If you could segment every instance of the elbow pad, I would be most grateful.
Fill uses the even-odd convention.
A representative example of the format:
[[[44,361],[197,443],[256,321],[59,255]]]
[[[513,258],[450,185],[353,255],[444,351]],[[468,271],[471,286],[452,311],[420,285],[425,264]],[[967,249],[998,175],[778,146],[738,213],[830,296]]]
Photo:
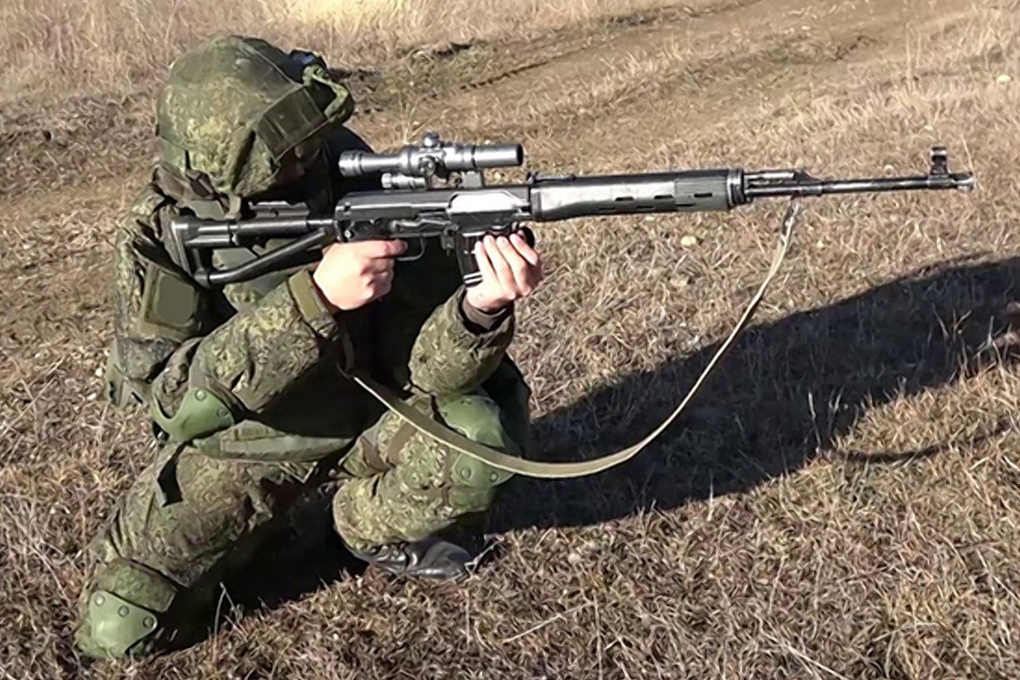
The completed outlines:
[[[166,415],[157,399],[151,399],[151,415],[156,424],[174,440],[184,442],[209,436],[234,425],[237,421],[229,406],[209,389],[192,387],[187,390],[176,413],[171,417]]]

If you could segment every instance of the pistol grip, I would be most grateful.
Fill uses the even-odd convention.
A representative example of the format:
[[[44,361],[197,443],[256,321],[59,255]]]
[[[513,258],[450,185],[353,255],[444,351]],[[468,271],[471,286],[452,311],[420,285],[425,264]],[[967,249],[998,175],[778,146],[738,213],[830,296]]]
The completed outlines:
[[[529,246],[535,247],[535,237],[533,232],[530,228],[522,226],[507,230],[493,230],[467,234],[458,234],[455,240],[455,251],[463,282],[466,287],[471,287],[479,284],[483,278],[474,253],[475,245],[487,235],[504,236],[519,232],[525,239]]]

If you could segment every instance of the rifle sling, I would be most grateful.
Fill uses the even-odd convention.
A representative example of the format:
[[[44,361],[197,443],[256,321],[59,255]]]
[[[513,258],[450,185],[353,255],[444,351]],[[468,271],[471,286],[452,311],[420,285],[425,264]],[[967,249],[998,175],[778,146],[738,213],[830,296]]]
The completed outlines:
[[[766,276],[735,326],[674,411],[659,425],[636,444],[598,458],[577,462],[542,462],[513,456],[471,440],[414,409],[390,390],[363,374],[355,373],[353,379],[380,402],[421,433],[452,449],[476,459],[496,469],[532,478],[563,479],[582,477],[605,471],[632,459],[647,447],[683,413],[749,323],[781,266],[790,247],[793,228],[801,207],[798,202],[792,202],[782,223],[779,243]]]

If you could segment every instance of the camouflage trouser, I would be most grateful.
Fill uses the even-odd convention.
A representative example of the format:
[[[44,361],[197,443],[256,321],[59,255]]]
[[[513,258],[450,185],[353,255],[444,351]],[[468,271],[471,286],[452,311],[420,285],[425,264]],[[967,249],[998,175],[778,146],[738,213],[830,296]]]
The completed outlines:
[[[459,517],[488,511],[497,486],[511,476],[456,452],[422,434],[389,412],[360,437],[340,468],[349,478],[335,495],[332,503],[334,524],[347,545],[362,550],[389,543],[419,540],[451,526]],[[513,425],[502,426],[508,419],[487,396],[471,395],[432,402],[421,399],[414,404],[421,412],[433,414],[473,440],[518,454],[521,447],[512,439]]]
[[[349,452],[338,461],[258,462],[216,458],[189,447],[164,448],[129,490],[106,529],[91,545],[98,564],[82,602],[82,623],[75,635],[80,649],[94,656],[141,656],[187,641],[200,632],[184,630],[190,624],[209,624],[209,604],[224,570],[244,563],[274,520],[283,515],[301,493],[337,476],[345,479],[333,501],[334,526],[348,545],[362,549],[391,542],[416,540],[451,527],[459,518],[487,511],[497,486],[509,477],[425,438],[387,412],[357,440]],[[527,389],[523,383],[504,382],[492,391],[498,402],[483,393],[439,400],[418,399],[414,406],[433,414],[469,438],[516,453],[527,443]]]

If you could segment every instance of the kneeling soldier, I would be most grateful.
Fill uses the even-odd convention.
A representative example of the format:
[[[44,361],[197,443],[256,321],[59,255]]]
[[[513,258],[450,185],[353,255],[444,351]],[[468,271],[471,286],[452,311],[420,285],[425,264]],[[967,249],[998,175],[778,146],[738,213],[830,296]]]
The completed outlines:
[[[354,555],[397,575],[461,579],[473,555],[448,534],[459,524],[484,515],[507,475],[432,441],[386,411],[345,376],[354,366],[404,395],[414,407],[472,439],[517,454],[528,440],[528,386],[505,353],[513,334],[513,301],[529,294],[542,278],[540,256],[519,237],[488,239],[477,252],[483,283],[464,290],[456,267],[439,248],[412,262],[396,262],[405,245],[397,240],[331,245],[317,265],[210,290],[195,285],[165,246],[162,230],[182,210],[204,218],[237,218],[248,201],[285,200],[328,211],[343,192],[363,188],[339,177],[335,161],[342,150],[367,146],[343,125],[354,108],[348,90],[331,78],[321,60],[306,53],[286,53],[259,39],[219,37],[182,56],[174,65],[158,101],[159,158],[151,179],[119,228],[115,254],[115,332],[108,373],[111,402],[146,404],[161,444],[154,461],[132,485],[105,529],[90,545],[96,566],[83,598],[76,643],[85,654],[98,657],[137,658],[189,643],[209,625],[214,591],[225,569],[243,564],[266,531],[301,493],[334,478],[344,480],[332,503],[335,529]],[[253,253],[241,249],[216,252],[217,266],[237,265]]]

